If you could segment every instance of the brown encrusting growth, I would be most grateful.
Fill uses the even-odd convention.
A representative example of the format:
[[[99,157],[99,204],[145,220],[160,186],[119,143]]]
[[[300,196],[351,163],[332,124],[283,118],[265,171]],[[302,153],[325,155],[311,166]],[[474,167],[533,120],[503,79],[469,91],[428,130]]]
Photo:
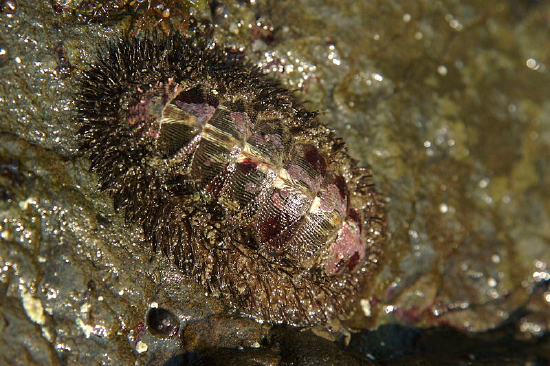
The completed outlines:
[[[82,128],[81,147],[91,158],[92,168],[100,177],[101,188],[113,196],[116,208],[124,208],[129,220],[142,226],[148,240],[169,255],[184,272],[194,277],[212,293],[249,316],[270,322],[303,325],[322,324],[343,313],[354,300],[372,273],[380,256],[384,227],[381,201],[372,184],[370,171],[357,167],[346,153],[344,145],[330,130],[318,123],[314,113],[306,110],[287,91],[256,68],[230,58],[218,48],[207,47],[199,38],[173,37],[153,39],[126,39],[114,44],[82,73],[76,96],[77,111]]]

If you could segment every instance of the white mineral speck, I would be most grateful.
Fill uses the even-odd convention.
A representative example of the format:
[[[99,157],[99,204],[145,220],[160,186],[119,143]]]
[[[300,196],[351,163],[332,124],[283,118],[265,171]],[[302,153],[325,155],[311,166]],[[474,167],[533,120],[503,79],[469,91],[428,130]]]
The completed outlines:
[[[136,350],[138,353],[142,353],[147,351],[148,349],[148,345],[142,341],[138,341],[136,345]]]
[[[363,312],[366,317],[370,317],[371,315],[371,307],[370,303],[368,299],[361,299],[360,301],[360,305]]]
[[[32,321],[36,323],[41,325],[45,324],[46,318],[44,313],[44,309],[42,303],[40,299],[36,298],[25,289],[21,294],[23,302],[23,306],[27,314]]]

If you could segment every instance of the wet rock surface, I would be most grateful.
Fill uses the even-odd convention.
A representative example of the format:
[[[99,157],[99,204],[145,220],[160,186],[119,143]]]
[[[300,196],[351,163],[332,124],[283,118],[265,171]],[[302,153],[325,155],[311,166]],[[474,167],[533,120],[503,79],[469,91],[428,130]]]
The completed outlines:
[[[97,178],[89,172],[89,161],[75,151],[78,127],[73,119],[71,94],[75,75],[101,44],[140,25],[138,11],[110,4],[100,18],[89,19],[85,2],[3,1],[0,7],[0,331],[1,364],[148,364],[211,364],[230,360],[236,364],[338,364],[338,360],[366,364],[437,364],[438,360],[489,364],[548,363],[550,228],[550,143],[548,3],[517,0],[495,4],[479,1],[389,1],[213,2],[188,9],[189,13],[211,25],[212,37],[238,57],[244,57],[274,75],[321,113],[321,119],[347,141],[351,155],[374,170],[378,185],[387,196],[390,233],[380,271],[346,326],[356,331],[346,347],[343,339],[332,343],[307,331],[260,324],[227,311],[217,299],[205,296],[204,290],[144,243],[140,230],[124,222],[123,213],[113,211],[110,197],[97,191]],[[147,326],[152,309],[166,309],[170,316],[152,332]],[[183,10],[167,21],[176,23],[186,14]]]

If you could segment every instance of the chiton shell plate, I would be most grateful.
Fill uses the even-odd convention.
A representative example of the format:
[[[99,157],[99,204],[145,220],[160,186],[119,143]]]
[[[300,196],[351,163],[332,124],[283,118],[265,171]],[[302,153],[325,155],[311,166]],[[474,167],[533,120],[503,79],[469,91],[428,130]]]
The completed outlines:
[[[256,68],[230,58],[220,49],[207,44],[198,37],[173,36],[150,39],[123,39],[115,42],[82,72],[75,95],[78,118],[81,125],[81,149],[90,156],[92,170],[99,175],[100,187],[112,195],[116,208],[124,208],[128,220],[142,226],[147,240],[173,258],[177,266],[242,313],[268,322],[301,325],[322,324],[343,313],[356,298],[371,275],[380,256],[384,227],[381,201],[373,186],[370,171],[357,167],[347,154],[343,142],[317,121],[316,114],[303,108],[287,90]]]

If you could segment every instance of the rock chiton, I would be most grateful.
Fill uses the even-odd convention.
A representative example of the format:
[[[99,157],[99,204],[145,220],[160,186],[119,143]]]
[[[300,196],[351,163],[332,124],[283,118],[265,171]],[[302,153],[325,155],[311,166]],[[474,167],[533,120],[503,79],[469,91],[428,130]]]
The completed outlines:
[[[124,209],[128,220],[142,226],[147,240],[172,258],[178,267],[204,285],[207,290],[244,314],[267,322],[301,325],[322,324],[339,315],[354,301],[374,269],[380,255],[384,224],[381,201],[373,186],[370,171],[358,167],[347,154],[344,143],[317,121],[316,114],[303,108],[287,90],[253,66],[231,58],[218,47],[209,46],[199,37],[172,36],[149,39],[124,39],[114,43],[80,74],[75,100],[78,117],[81,124],[80,147],[91,158],[91,169],[99,175],[100,187],[111,194],[116,208]]]

